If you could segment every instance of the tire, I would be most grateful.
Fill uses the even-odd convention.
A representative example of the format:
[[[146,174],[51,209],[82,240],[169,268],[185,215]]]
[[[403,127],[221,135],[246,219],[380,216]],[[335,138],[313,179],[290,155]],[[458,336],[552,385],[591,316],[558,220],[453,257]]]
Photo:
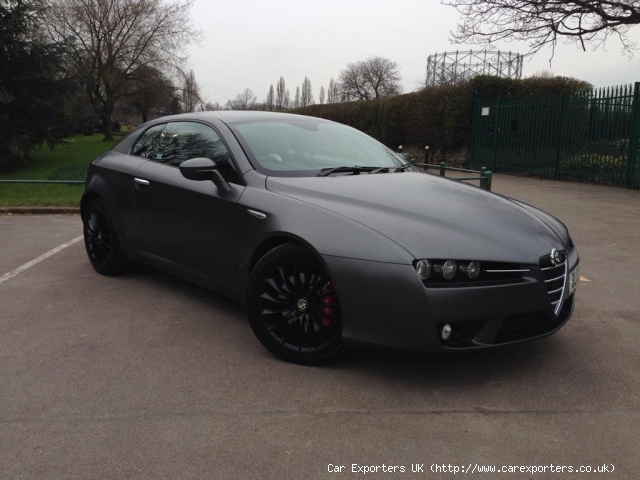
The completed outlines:
[[[91,264],[96,271],[102,275],[110,276],[125,272],[131,264],[125,256],[119,241],[112,214],[104,201],[99,198],[93,198],[83,210],[83,228],[85,248]]]
[[[276,356],[291,362],[303,364],[313,364],[336,358],[344,354],[347,350],[342,341],[342,318],[337,293],[329,276],[320,262],[308,249],[296,244],[284,244],[273,249],[261,258],[251,273],[247,291],[247,303],[250,324],[255,334],[263,345]]]

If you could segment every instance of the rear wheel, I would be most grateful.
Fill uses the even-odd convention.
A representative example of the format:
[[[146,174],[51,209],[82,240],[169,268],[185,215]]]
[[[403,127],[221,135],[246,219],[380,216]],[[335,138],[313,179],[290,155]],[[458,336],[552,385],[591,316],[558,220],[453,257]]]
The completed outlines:
[[[113,218],[105,202],[98,198],[90,201],[83,210],[83,226],[85,247],[90,261],[95,270],[102,275],[114,275],[125,271],[129,265],[120,244],[114,224]]]
[[[258,263],[250,276],[247,299],[250,323],[254,332],[263,345],[273,353],[286,360],[298,363],[316,363],[336,356],[345,351],[342,341],[342,315],[337,293],[332,281],[317,258],[304,247],[293,244],[284,244],[269,251]]]

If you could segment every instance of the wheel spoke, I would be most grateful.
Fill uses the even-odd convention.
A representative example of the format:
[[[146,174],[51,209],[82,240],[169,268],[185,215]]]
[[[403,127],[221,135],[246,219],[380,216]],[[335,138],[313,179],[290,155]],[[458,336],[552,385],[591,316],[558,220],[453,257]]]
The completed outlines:
[[[260,298],[262,298],[268,301],[278,304],[286,304],[290,303],[290,299],[277,299],[272,297],[269,293],[265,292],[260,295]]]
[[[267,327],[267,331],[270,333],[274,331],[276,329],[286,324],[290,320],[290,316],[286,316],[288,317],[284,317],[279,321],[277,321],[272,323]]]
[[[284,345],[286,341],[289,337],[293,330],[293,328],[295,324],[297,321],[294,319],[293,321],[289,323],[289,327],[285,335],[282,337],[281,342]]]
[[[330,295],[334,295],[336,294],[336,290],[327,290],[329,291],[324,291],[319,294],[314,298],[317,300],[323,298]],[[324,303],[323,306],[325,306]]]
[[[322,312],[316,312],[321,318],[325,318],[331,322],[337,324],[337,325],[341,325],[341,321],[340,321],[336,318],[330,315],[326,314]]]
[[[278,267],[278,271],[283,280],[283,284],[289,291],[289,293],[292,293],[295,288],[294,287],[291,283],[289,277],[284,271],[283,267]]]
[[[294,310],[294,307],[290,306],[288,306],[284,308],[279,310],[273,310],[266,308],[261,312],[261,315],[267,315],[280,314]]]
[[[339,304],[327,303],[318,303],[320,304],[316,304],[316,308],[340,308],[340,306]]]
[[[285,291],[282,287],[282,286],[278,284],[274,278],[268,278],[267,280],[266,278],[266,283],[280,296],[287,298],[289,296],[289,292]]]

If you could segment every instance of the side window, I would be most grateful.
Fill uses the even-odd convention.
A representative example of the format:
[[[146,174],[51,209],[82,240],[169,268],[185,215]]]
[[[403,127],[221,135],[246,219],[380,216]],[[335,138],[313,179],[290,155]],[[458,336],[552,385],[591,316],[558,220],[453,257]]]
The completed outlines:
[[[153,152],[156,145],[166,124],[162,124],[150,128],[141,135],[135,143],[131,151],[131,155],[132,155],[148,159],[152,157]]]
[[[205,125],[193,122],[172,122],[167,124],[160,137],[155,155],[151,160],[173,166],[179,166],[182,162],[194,158],[209,158],[216,161],[223,176],[231,183],[241,183],[239,177],[231,160],[229,152],[216,131]]]

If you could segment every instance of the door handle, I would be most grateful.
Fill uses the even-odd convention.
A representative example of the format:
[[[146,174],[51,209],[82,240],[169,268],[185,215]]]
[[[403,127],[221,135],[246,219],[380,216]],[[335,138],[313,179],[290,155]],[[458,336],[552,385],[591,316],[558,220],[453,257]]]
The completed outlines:
[[[138,178],[134,178],[134,182],[138,185],[143,186],[149,186],[150,184],[151,183],[147,180]]]

